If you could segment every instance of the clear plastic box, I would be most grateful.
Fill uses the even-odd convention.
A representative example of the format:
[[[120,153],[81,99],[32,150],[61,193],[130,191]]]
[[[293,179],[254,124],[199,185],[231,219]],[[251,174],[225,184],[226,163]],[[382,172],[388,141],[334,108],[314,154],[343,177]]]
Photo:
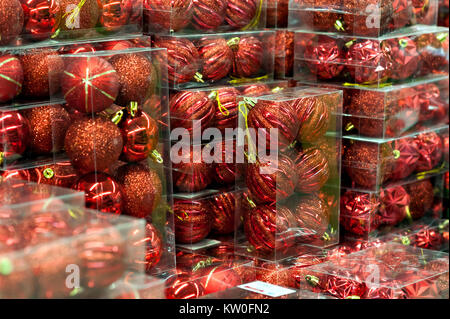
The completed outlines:
[[[267,0],[267,5],[266,28],[275,28],[280,29],[288,27],[289,5],[289,0]]]
[[[164,280],[159,278],[150,276],[140,273],[128,273],[121,279],[110,285],[101,298],[108,299],[164,299]]]
[[[275,42],[275,77],[279,79],[293,78],[294,54],[294,30],[290,29],[285,30],[283,29],[276,29]]]

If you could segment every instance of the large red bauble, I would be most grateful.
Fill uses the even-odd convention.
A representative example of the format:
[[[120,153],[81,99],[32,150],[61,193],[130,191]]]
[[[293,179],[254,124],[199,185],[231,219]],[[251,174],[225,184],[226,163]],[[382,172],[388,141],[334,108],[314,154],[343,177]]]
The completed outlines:
[[[325,185],[329,178],[330,174],[330,170],[328,161],[324,153],[318,148],[311,147],[300,152],[294,159],[295,168],[298,176],[298,181],[296,185],[296,191],[302,193],[313,193],[318,191]]]
[[[194,44],[189,40],[185,38],[173,37],[157,37],[152,44],[157,48],[167,48],[167,62],[161,60],[161,64],[167,64],[168,70],[168,77],[169,83],[177,85],[191,81],[193,81],[200,66],[201,62],[198,51]]]
[[[48,154],[54,152],[58,152],[63,149],[66,132],[71,123],[70,115],[64,108],[62,105],[48,105],[29,109],[28,109],[23,112],[29,123],[30,127],[31,140],[30,141],[30,150],[36,154]]]
[[[381,218],[378,214],[378,210],[380,203],[374,195],[370,193],[363,193],[351,191],[347,191],[342,195],[340,203],[341,212],[340,221],[345,230],[353,234],[360,235],[366,235],[378,228],[381,222]]]
[[[62,38],[72,38],[84,36],[88,31],[96,26],[101,10],[101,2],[97,0],[59,0],[60,9],[58,12],[57,21],[59,22],[57,30],[55,34]]]
[[[285,199],[292,195],[298,180],[298,177],[295,166],[291,159],[284,155],[280,154],[278,159],[264,162],[259,162],[248,165],[246,176],[246,183],[251,199],[259,203],[274,203]]]
[[[392,71],[390,77],[396,80],[403,80],[408,78],[416,73],[419,67],[420,59],[415,42],[411,38],[407,37],[402,37],[384,41],[383,44],[383,48],[386,52],[389,57],[392,64]]]
[[[168,278],[166,282],[165,295],[166,299],[196,299],[204,295],[204,289],[202,285],[198,280],[194,280],[189,274],[185,273],[179,273]]]
[[[448,59],[446,58],[448,54],[449,42],[448,33],[427,33],[419,36],[415,39],[418,50],[420,54],[421,59],[422,63],[421,68],[421,74],[426,75],[432,72],[437,72],[442,71],[447,72],[448,68]]]
[[[235,45],[231,45],[234,55],[234,61],[232,71],[234,76],[242,78],[256,76],[260,70],[263,65],[264,51],[264,46],[262,42],[257,38],[253,36],[244,36],[239,39],[239,43]],[[230,6],[230,0],[229,3]]]
[[[131,1],[129,0],[101,0],[101,8],[99,18],[100,31],[110,32],[114,32],[118,31],[122,28],[128,23],[130,16],[132,12]]]
[[[60,74],[64,67],[64,62],[63,60],[56,51],[49,49],[35,49],[31,50],[27,50],[20,55],[19,59],[23,67],[24,77],[21,95],[28,98],[48,98],[50,94],[57,92],[60,86]]]
[[[127,162],[139,162],[144,160],[149,157],[151,153],[157,146],[159,138],[159,132],[158,123],[146,113],[143,111],[138,110],[134,116],[131,114],[124,120],[118,124],[122,133],[124,147],[120,158]]]
[[[220,185],[234,184],[241,178],[242,172],[242,164],[238,163],[237,158],[236,141],[224,140],[223,142],[215,145],[215,147],[219,147],[219,144],[221,144],[221,151],[219,161],[215,161],[212,166],[214,173],[214,178],[216,182]]]
[[[123,197],[121,187],[112,177],[104,173],[91,173],[82,177],[73,185],[73,189],[84,192],[85,194],[85,199],[86,207],[106,213],[117,214],[121,214],[123,206]]]
[[[123,140],[119,128],[110,121],[104,118],[84,118],[76,121],[68,128],[65,139],[65,149],[69,158],[76,169],[83,173],[87,173],[95,171],[104,171],[118,160],[123,148]]]
[[[50,0],[20,0],[23,9],[25,21],[24,24],[23,35],[29,37],[33,40],[44,40],[51,37],[50,36],[55,32],[58,25],[57,17],[60,9],[58,1]]]
[[[230,128],[235,129],[238,125],[238,103],[237,99],[240,93],[236,88],[230,87],[228,88],[218,88],[217,93],[215,104],[214,127],[220,130],[224,134],[226,128]]]
[[[297,223],[294,215],[290,209],[281,205],[259,205],[249,210],[244,212],[243,217],[244,217],[243,221],[245,233],[248,240],[255,250],[264,254],[269,253],[282,253],[286,251],[295,244],[295,234],[292,229],[296,227]]]
[[[201,130],[211,126],[215,111],[215,107],[213,102],[209,96],[203,91],[181,91],[172,96],[170,99],[169,105],[171,121],[171,127],[172,129],[180,127],[187,129],[190,133],[200,125]]]
[[[204,80],[213,81],[217,81],[227,76],[232,68],[234,59],[233,52],[224,38],[219,37],[215,38],[206,37],[201,39],[196,43],[202,64],[202,74]]]
[[[380,206],[379,211],[381,218],[381,223],[383,224],[395,226],[396,225],[405,219],[407,215],[408,207],[410,204],[410,196],[402,186],[395,186],[397,187],[392,187],[381,190],[380,195]]]
[[[296,112],[292,105],[289,101],[272,101],[269,99],[260,99],[251,109],[248,114],[248,127],[254,129],[255,129],[255,136],[265,137],[266,149],[281,150],[281,151],[287,149],[296,139],[299,129],[300,122]],[[271,134],[275,132],[278,136],[278,143],[274,145],[271,145]],[[261,146],[263,141],[258,141]]]
[[[5,158],[11,157],[15,155],[22,155],[25,151],[30,141],[30,131],[29,124],[28,120],[19,113],[15,111],[9,112],[0,112],[0,165]]]
[[[314,142],[323,136],[324,136],[328,129],[330,121],[330,117],[328,107],[324,100],[316,97],[310,97],[306,98],[300,98],[293,102],[293,106],[300,122],[300,128],[296,139],[301,142]]]
[[[172,165],[173,171],[172,173],[174,186],[181,191],[186,192],[197,192],[206,188],[212,181],[213,175],[212,177],[211,165],[204,162],[201,150],[192,149],[189,154],[185,154],[181,148],[179,154],[171,154],[172,158]],[[179,156],[179,161],[174,161],[173,155]],[[196,160],[200,158],[200,161]]]
[[[293,205],[291,210],[296,218],[298,227],[300,228],[300,231],[296,238],[299,242],[310,242],[323,236],[328,229],[329,221],[329,209],[327,204],[319,196],[312,194],[310,195],[302,196],[297,199]]]
[[[196,29],[203,30],[213,30],[217,28],[221,25],[225,18],[225,11],[227,7],[227,0],[193,0],[194,10],[193,18],[192,23]]]
[[[434,200],[434,190],[433,185],[429,179],[409,184],[404,186],[406,190],[410,197],[410,201],[409,210],[410,214],[413,219],[418,219],[424,216],[432,207]]]
[[[35,168],[28,170],[31,176],[31,180],[39,184],[47,184],[67,188],[71,188],[79,178],[78,174],[70,162],[71,161],[63,161],[65,162],[60,162]]]
[[[254,18],[257,12],[258,8],[258,4],[257,0],[228,0],[227,5],[225,21],[234,29],[240,29],[250,24],[250,23]]]
[[[142,247],[145,251],[145,255],[144,259],[135,259],[139,257],[131,256],[134,258],[134,262],[139,269],[142,264],[144,266],[147,273],[151,271],[159,262],[163,253],[163,239],[160,233],[155,226],[148,222],[143,233],[140,229],[132,229],[131,239],[130,239],[136,249],[141,249]],[[139,253],[138,256],[142,256]]]
[[[99,57],[80,57],[72,61],[65,69],[61,77],[61,85],[65,100],[68,106],[84,113],[99,112],[111,106],[118,96],[120,85],[120,80],[118,74],[111,64],[104,59]]]
[[[241,200],[240,194],[235,192],[225,192],[214,196],[208,200],[209,204],[209,209],[211,210],[213,219],[212,230],[217,234],[224,235],[232,233],[237,228],[239,221],[239,217],[236,213],[239,211],[238,206]]]
[[[119,82],[120,88],[116,103],[121,106],[126,106],[132,102],[137,102],[138,104],[142,104],[154,94],[158,79],[157,78],[158,76],[155,68],[146,56],[142,54],[119,54],[121,55],[116,55],[109,59],[109,61],[119,77]]]
[[[191,244],[196,243],[202,240],[210,233],[213,221],[213,218],[207,201],[201,200],[191,200],[175,199],[173,209],[174,213],[175,233],[175,238],[178,243]]]
[[[17,38],[21,32],[23,27],[24,21],[24,13],[19,0],[2,0],[0,4],[0,46],[8,44]]]
[[[187,26],[189,23],[193,14],[193,0],[143,0],[144,16],[150,32],[173,31],[179,31]]]
[[[124,212],[128,215],[139,218],[143,218],[151,216],[152,212],[160,203],[162,195],[162,183],[160,178],[154,170],[141,164],[128,164],[120,167],[119,168],[116,175],[116,179],[122,187],[122,192],[124,199]]]
[[[418,146],[416,142],[413,138],[403,138],[392,142],[392,147],[394,150],[394,163],[392,171],[390,177],[391,180],[400,180],[405,178],[412,174],[416,170],[416,166],[418,161],[420,157],[419,150]]]
[[[419,152],[419,158],[417,162],[416,168],[416,172],[421,172],[430,170],[436,167],[440,163],[443,154],[442,149],[442,141],[436,132],[420,133],[415,139],[415,141],[417,144]]]
[[[242,281],[238,273],[233,269],[227,266],[224,265],[205,270],[207,271],[202,271],[202,276],[199,280],[204,288],[204,293],[205,295],[214,293],[235,287],[241,285]]]
[[[7,54],[0,56],[0,103],[8,102],[17,96],[21,92],[23,79],[23,69],[21,64],[18,58],[12,55]]]

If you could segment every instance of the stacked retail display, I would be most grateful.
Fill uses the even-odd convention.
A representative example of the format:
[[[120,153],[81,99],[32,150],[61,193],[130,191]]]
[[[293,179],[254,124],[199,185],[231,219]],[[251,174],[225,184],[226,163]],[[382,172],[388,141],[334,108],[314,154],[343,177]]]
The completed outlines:
[[[449,100],[449,40],[448,25],[448,1],[327,0],[2,0],[0,4],[0,298],[121,298],[340,299],[448,298]],[[379,282],[372,281],[375,269]]]

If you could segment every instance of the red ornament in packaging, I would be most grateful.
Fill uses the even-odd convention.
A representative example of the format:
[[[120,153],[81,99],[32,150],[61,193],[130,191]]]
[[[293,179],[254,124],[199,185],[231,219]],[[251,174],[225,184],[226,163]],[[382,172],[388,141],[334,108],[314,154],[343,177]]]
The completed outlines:
[[[415,42],[411,38],[405,37],[397,38],[385,41],[383,44],[383,48],[386,52],[386,54],[390,57],[390,61],[392,64],[392,71],[390,75],[391,78],[397,80],[403,80],[408,78],[416,73],[419,67],[420,59]]]
[[[172,160],[173,173],[172,173],[174,185],[181,191],[186,192],[196,192],[204,189],[211,183],[212,179],[211,165],[203,162],[201,149],[199,150],[193,147],[189,154],[184,154],[182,148],[180,151],[178,161]]]
[[[294,161],[298,177],[298,181],[296,187],[296,191],[302,193],[313,193],[319,191],[327,182],[330,174],[329,163],[324,153],[318,148],[312,147],[300,152],[295,158]]]
[[[106,51],[120,51],[129,49],[135,47],[135,45],[131,42],[127,40],[119,40],[117,41],[109,41],[101,43],[101,48]]]
[[[376,37],[387,30],[390,16],[392,11],[392,0],[366,0],[362,1],[354,0],[342,0],[342,10],[347,13],[343,15],[343,23],[344,31],[348,34],[357,34],[361,36],[367,36]],[[342,28],[338,24],[339,29]]]
[[[295,0],[296,6],[302,6],[306,8],[298,12],[298,18],[301,22],[302,26],[306,26],[308,29],[327,32],[334,31],[344,31],[341,19],[341,14],[337,13],[336,10],[340,10],[342,6],[341,0]]]
[[[234,59],[233,52],[228,45],[226,39],[219,37],[215,38],[207,37],[199,40],[196,44],[201,61],[203,61],[202,66],[202,74],[204,80],[213,81],[217,81],[227,76],[232,68]]]
[[[39,184],[47,184],[67,188],[71,188],[79,178],[78,174],[70,162],[71,161],[65,161],[53,164],[40,167],[29,170],[31,176],[31,180]]]
[[[19,113],[15,111],[5,112],[0,113],[0,164],[2,164],[4,159],[6,159],[15,155],[20,155],[24,153],[27,147],[30,142],[30,131],[29,124],[28,120]]]
[[[191,244],[196,243],[202,240],[210,233],[213,221],[213,218],[207,201],[197,200],[190,200],[174,199],[174,206],[173,210],[175,215],[174,219],[175,225],[175,237],[177,242],[187,244]]]
[[[204,293],[205,295],[221,291],[235,287],[241,285],[242,281],[238,273],[231,268],[225,265],[221,265],[205,271],[202,271],[202,278],[200,278],[200,282],[204,288]]]
[[[449,63],[447,57],[448,56],[449,40],[448,35],[450,34],[443,32],[445,33],[430,33],[424,34],[420,36],[415,39],[418,50],[420,54],[421,59],[422,63],[421,68],[421,73],[425,75],[433,72],[437,72],[441,71],[448,72],[448,67]]]
[[[253,36],[244,36],[240,38],[234,38],[228,42],[232,49],[234,54],[234,61],[232,71],[234,76],[242,78],[251,77],[257,75],[263,63],[264,51],[264,46],[262,42],[257,38]],[[243,1],[249,1],[247,0],[240,0]],[[238,42],[236,44],[232,42]],[[229,5],[230,7],[230,0]]]
[[[266,84],[260,83],[256,83],[258,84],[254,84],[246,86],[244,88],[242,91],[242,95],[254,97],[256,97],[264,95],[270,93],[271,91],[270,86],[269,88]]]
[[[101,0],[101,8],[99,18],[99,24],[100,26],[99,31],[104,32],[117,32],[126,25],[129,21],[132,11],[131,2],[134,0]]]
[[[231,87],[229,88],[222,88],[218,89],[215,101],[214,127],[220,129],[223,135],[226,128],[237,128],[238,124],[238,103],[237,99],[240,93],[236,88]]]
[[[376,198],[371,193],[363,193],[351,191],[347,191],[342,195],[340,204],[341,210],[341,224],[345,230],[357,235],[365,235],[378,228],[381,223],[381,219],[377,212],[380,204]]]
[[[304,50],[305,63],[306,63],[311,73],[315,74],[321,79],[328,80],[339,76],[344,69],[344,65],[342,64],[343,54],[340,44],[334,39],[330,37],[322,35],[312,38],[306,46]]]
[[[196,29],[203,30],[213,30],[219,27],[223,22],[225,18],[225,11],[227,7],[227,0],[193,0],[194,11],[193,16],[192,23]]]
[[[390,175],[390,179],[395,181],[403,179],[409,176],[416,170],[416,166],[418,161],[420,157],[419,148],[414,138],[403,138],[392,142],[392,145],[394,157],[394,163],[392,171]]]
[[[23,77],[24,75],[22,66],[18,58],[12,55],[7,54],[0,56],[0,103],[8,102],[20,94],[22,87]]]
[[[408,193],[410,197],[410,201],[409,210],[410,214],[413,219],[418,219],[424,216],[431,208],[433,204],[434,198],[434,191],[433,186],[429,179],[419,181],[411,184],[405,185],[405,188]]]
[[[23,27],[24,21],[24,13],[19,0],[3,0],[0,4],[0,45],[2,46],[8,44],[17,38],[21,32]]]
[[[257,14],[258,6],[257,0],[228,0],[227,5],[225,21],[234,29],[241,29],[250,24],[250,23],[254,18]]]
[[[294,32],[282,30],[276,32],[275,45],[275,64],[274,66],[275,70],[275,74],[281,77],[281,78],[293,76],[294,52]]]
[[[311,143],[316,141],[323,136],[324,136],[328,129],[330,122],[330,116],[328,106],[323,99],[316,97],[311,98],[308,97],[304,98],[300,98],[293,102],[293,106],[296,111],[297,116],[300,122],[300,128],[296,139],[300,142],[307,142]]]
[[[326,203],[316,195],[314,194],[298,197],[292,207],[292,211],[297,221],[297,224],[299,228],[299,233],[296,237],[297,241],[304,242],[308,242],[323,237],[328,228],[329,222],[329,209]]]
[[[204,295],[204,289],[202,284],[198,280],[194,280],[189,274],[185,273],[179,273],[168,278],[166,282],[165,295],[166,299],[195,299],[200,297]]]
[[[133,229],[131,235],[133,243],[133,247],[140,249],[143,247],[145,251],[145,256],[144,260],[138,259],[134,259],[134,263],[139,267],[139,265],[143,265],[147,273],[151,272],[151,271],[159,262],[163,253],[163,239],[160,233],[157,228],[150,223],[147,223],[145,227],[145,233],[143,234],[140,229]]]
[[[440,162],[442,158],[442,142],[439,136],[434,132],[420,133],[415,139],[419,150],[419,157],[416,168],[416,172],[421,172],[430,170],[436,167]]]
[[[60,9],[59,2],[52,0],[20,0],[24,14],[24,22],[23,35],[29,37],[33,40],[44,40],[49,38],[55,32],[58,25],[57,17]]]
[[[237,228],[239,221],[239,216],[236,215],[239,211],[238,206],[242,199],[239,193],[231,192],[225,192],[221,194],[215,195],[210,199],[208,200],[209,204],[209,209],[211,210],[213,219],[212,230],[216,233],[222,235],[233,233],[233,231]]]
[[[50,212],[34,211],[23,220],[20,227],[24,237],[23,238],[24,242],[27,246],[41,244],[50,242],[63,237],[69,236],[72,231],[64,215],[59,212]]]
[[[395,226],[396,225],[405,219],[409,210],[410,200],[410,196],[402,186],[395,186],[397,187],[392,187],[381,190],[380,195],[380,206],[379,211],[381,218],[381,223],[383,224]]]
[[[268,263],[257,264],[256,273],[256,280],[260,281],[274,285],[285,287],[295,287],[294,278],[290,270],[283,265],[272,263],[266,262]]]
[[[392,14],[391,12],[392,17],[388,27],[392,30],[399,29],[411,23],[411,19],[413,18],[413,11],[411,6],[411,2],[408,0],[393,0],[391,5],[392,7]]]
[[[60,0],[58,1],[60,8],[57,16],[58,26],[55,35],[62,38],[72,38],[81,37],[85,35],[89,29],[94,29],[99,19],[99,16],[101,12],[101,7],[102,3],[96,0]]]
[[[193,0],[143,0],[144,15],[146,23],[148,24],[150,31],[179,31],[188,25],[193,15]]]
[[[235,184],[241,177],[243,168],[241,163],[237,163],[236,147],[236,141],[225,140],[221,143],[217,143],[214,147],[221,147],[221,152],[219,155],[219,161],[215,161],[212,165],[212,168],[214,172],[214,180],[220,185]]]

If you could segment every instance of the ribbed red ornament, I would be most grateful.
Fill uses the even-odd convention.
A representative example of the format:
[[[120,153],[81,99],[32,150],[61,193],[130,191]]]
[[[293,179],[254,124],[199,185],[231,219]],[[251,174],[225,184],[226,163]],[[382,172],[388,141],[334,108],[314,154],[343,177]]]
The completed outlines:
[[[225,11],[227,8],[227,0],[193,0],[194,10],[193,18],[192,23],[196,29],[203,30],[213,30],[219,27],[223,22],[225,18]]]
[[[213,218],[209,207],[207,201],[201,200],[189,200],[175,199],[173,209],[175,216],[174,215],[175,231],[175,238],[178,243],[191,244],[196,243],[202,240],[210,233],[213,221]]]
[[[232,68],[234,57],[232,51],[224,38],[218,37],[206,37],[201,39],[196,43],[202,64],[202,74],[204,80],[213,81],[217,81],[227,76]]]
[[[181,148],[178,154],[180,160],[176,162],[174,160],[172,164],[173,170],[173,182],[175,187],[184,192],[196,192],[205,189],[211,182],[213,178],[211,168],[211,164],[208,164],[203,161],[201,151],[193,149],[187,154],[183,154]],[[197,162],[197,158],[199,158],[200,162]]]
[[[193,15],[193,0],[143,0],[144,16],[144,20],[148,27],[150,32],[154,31],[158,32],[165,31],[179,31],[188,25]]]
[[[263,66],[264,50],[264,46],[262,42],[256,37],[252,36],[243,36],[243,37],[236,39],[237,44],[231,44],[231,47],[234,53],[234,62],[232,71],[234,76],[242,78],[245,78],[257,76]]]
[[[228,0],[227,5],[225,21],[234,29],[240,29],[248,25],[252,21],[256,14],[258,9],[259,4],[257,0]]]

